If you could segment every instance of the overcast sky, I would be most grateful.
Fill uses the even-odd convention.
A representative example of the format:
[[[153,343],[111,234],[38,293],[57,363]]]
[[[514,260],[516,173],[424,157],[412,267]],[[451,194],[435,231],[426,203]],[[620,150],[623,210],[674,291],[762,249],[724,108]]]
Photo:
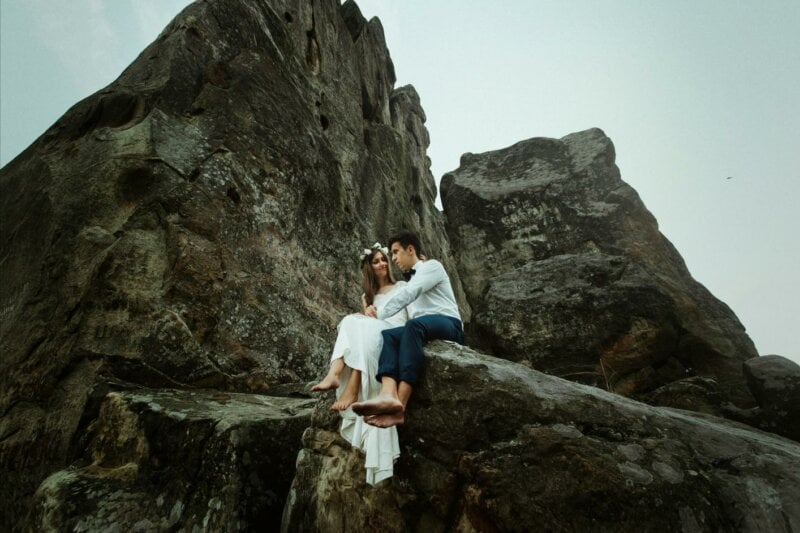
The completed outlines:
[[[796,0],[653,0],[518,0],[361,0],[364,16],[381,18],[400,85],[413,83],[421,97],[431,138],[429,153],[435,178],[457,167],[460,154],[498,149],[530,137],[558,137],[592,127],[601,127],[614,142],[623,179],[637,190],[667,236],[682,255],[694,277],[734,310],[762,354],[778,353],[800,362],[800,252],[797,241],[800,226],[796,203],[800,200],[800,3]],[[73,104],[111,82],[186,4],[187,0],[0,0],[0,164],[5,165],[44,131]]]

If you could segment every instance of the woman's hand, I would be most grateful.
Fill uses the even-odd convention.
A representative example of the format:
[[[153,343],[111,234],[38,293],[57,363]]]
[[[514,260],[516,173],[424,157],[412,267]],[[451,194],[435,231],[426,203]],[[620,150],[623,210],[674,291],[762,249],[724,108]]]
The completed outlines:
[[[377,318],[377,310],[375,306],[371,305],[367,307],[365,311],[365,315],[366,315],[373,318]]]

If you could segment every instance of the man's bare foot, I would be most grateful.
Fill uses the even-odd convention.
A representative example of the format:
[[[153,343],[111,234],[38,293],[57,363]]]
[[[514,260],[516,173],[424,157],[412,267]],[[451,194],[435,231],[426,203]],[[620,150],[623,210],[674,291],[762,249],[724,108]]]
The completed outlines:
[[[362,402],[354,403],[351,407],[356,414],[364,416],[402,413],[403,409],[403,403],[398,399],[391,396],[378,396],[376,398]]]
[[[312,392],[317,392],[326,391],[332,389],[337,388],[339,384],[339,377],[332,374],[328,374],[321,382],[313,386],[311,389]]]
[[[404,413],[402,412],[392,414],[387,414],[368,416],[364,417],[364,421],[370,425],[382,428],[386,428],[404,424]]]
[[[340,397],[334,402],[330,408],[330,410],[335,411],[344,411],[349,407],[358,399],[358,395],[357,390],[355,394],[345,389],[342,393]]]

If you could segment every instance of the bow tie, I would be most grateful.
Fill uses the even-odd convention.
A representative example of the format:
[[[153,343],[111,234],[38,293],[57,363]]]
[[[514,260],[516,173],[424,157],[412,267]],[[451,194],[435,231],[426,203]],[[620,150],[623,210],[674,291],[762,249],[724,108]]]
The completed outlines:
[[[403,273],[403,276],[405,281],[409,281],[414,275],[416,272],[416,270],[415,269],[411,269],[408,271]]]

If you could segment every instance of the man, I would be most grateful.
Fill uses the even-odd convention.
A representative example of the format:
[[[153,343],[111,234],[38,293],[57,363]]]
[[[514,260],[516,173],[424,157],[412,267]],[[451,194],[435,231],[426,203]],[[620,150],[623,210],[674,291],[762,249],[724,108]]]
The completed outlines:
[[[449,278],[441,263],[435,260],[420,260],[421,245],[418,237],[414,233],[403,232],[389,239],[391,257],[394,263],[410,277],[406,285],[395,289],[379,313],[373,305],[366,309],[367,315],[383,320],[408,307],[410,320],[402,327],[389,329],[382,332],[384,342],[381,353],[376,378],[382,383],[379,396],[371,400],[352,404],[352,411],[363,416],[367,423],[380,427],[388,427],[404,423],[404,412],[424,362],[423,347],[426,341],[440,339],[464,343],[463,326]]]

